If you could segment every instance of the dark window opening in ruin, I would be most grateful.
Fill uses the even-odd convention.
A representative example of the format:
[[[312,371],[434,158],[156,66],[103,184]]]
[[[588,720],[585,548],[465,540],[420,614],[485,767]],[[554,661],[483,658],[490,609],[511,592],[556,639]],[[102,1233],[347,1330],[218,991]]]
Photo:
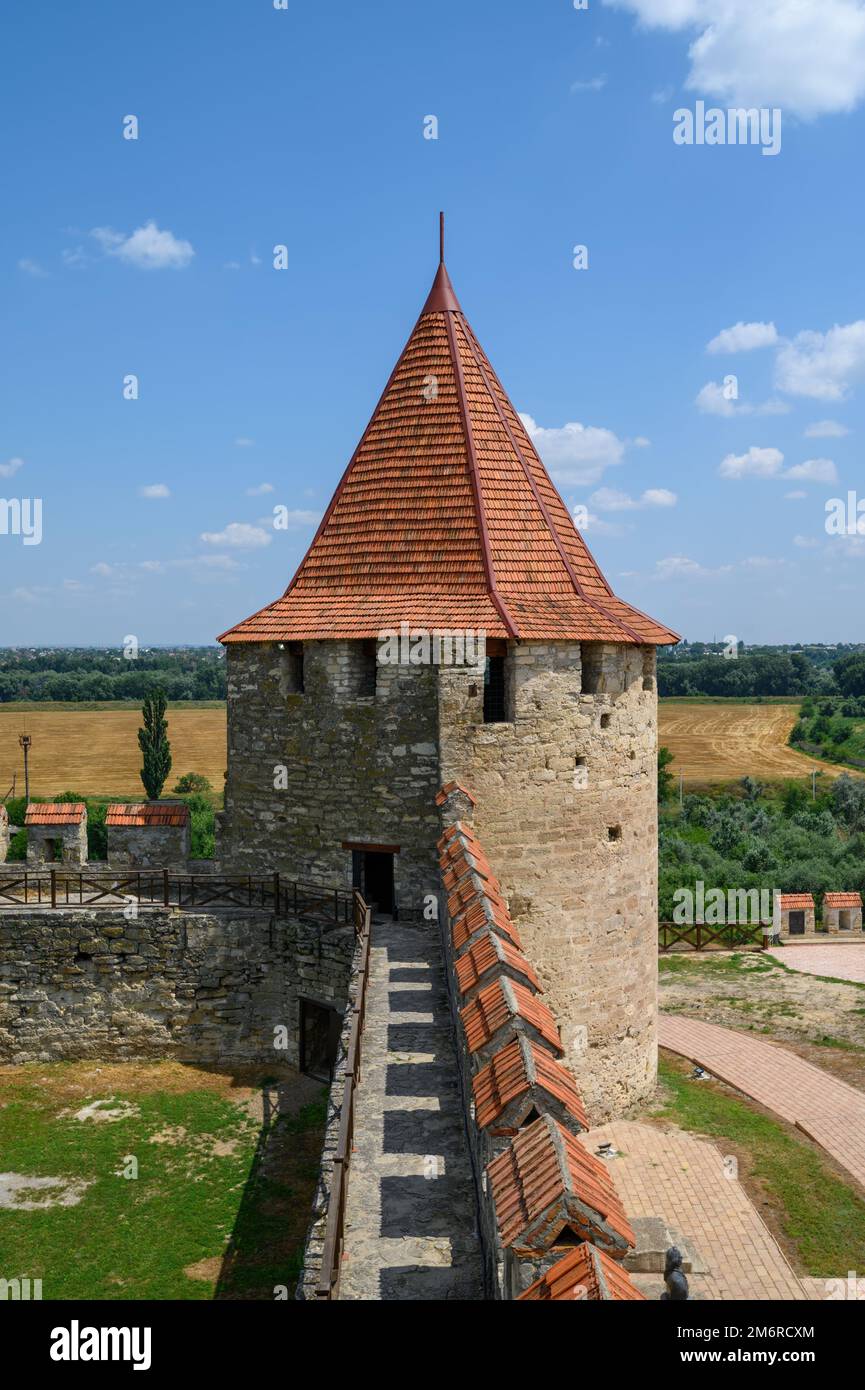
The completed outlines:
[[[361,641],[360,668],[358,676],[358,697],[374,697],[376,693],[377,667],[377,641],[373,639]]]
[[[540,1118],[538,1110],[533,1105],[527,1114],[520,1123],[520,1128],[522,1129],[526,1128]]]
[[[789,914],[789,935],[805,934],[805,911],[791,911]]]
[[[563,1249],[571,1249],[576,1246],[584,1244],[585,1239],[585,1235],[577,1233],[571,1226],[565,1226],[556,1238],[552,1247],[554,1250]]]
[[[300,694],[304,693],[304,646],[302,642],[289,642],[287,646],[291,692]]]
[[[487,656],[484,683],[484,701],[483,714],[485,723],[499,723],[506,722],[506,695],[505,672],[506,657],[498,655]]]
[[[655,656],[653,647],[645,647],[643,650],[643,676],[642,687],[644,691],[652,691],[655,687],[654,673],[655,665]]]
[[[300,998],[300,1071],[327,1083],[331,1080],[337,1059],[342,1017],[337,1010],[311,1000]]]
[[[611,719],[612,717],[610,713],[603,713],[600,718],[600,727],[603,729],[609,728],[611,724]]]
[[[394,881],[394,852],[366,850],[352,850],[352,868],[353,886],[359,890],[365,901],[375,912],[386,915],[393,915],[395,906]]]
[[[622,827],[619,825],[616,825],[608,827],[608,838],[610,842],[619,842],[622,838]]]
[[[839,911],[839,930],[852,930],[852,911],[843,909]]]

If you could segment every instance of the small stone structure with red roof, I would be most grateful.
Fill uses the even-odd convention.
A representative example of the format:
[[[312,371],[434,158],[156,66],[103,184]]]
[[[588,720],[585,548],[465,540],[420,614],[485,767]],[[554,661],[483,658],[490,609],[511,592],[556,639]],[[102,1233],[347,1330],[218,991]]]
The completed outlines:
[[[28,803],[25,815],[25,826],[28,835],[27,862],[29,866],[49,866],[61,859],[66,866],[80,866],[87,862],[87,812],[85,803]]]
[[[811,893],[783,893],[777,892],[774,896],[773,927],[776,934],[793,937],[798,935],[813,934],[816,929],[814,897]]]
[[[843,931],[857,932],[861,933],[863,928],[862,897],[859,892],[825,892],[823,899],[822,917],[824,930],[828,933],[834,934]]]
[[[109,862],[116,867],[165,868],[181,869],[186,867],[190,849],[190,820],[189,807],[185,802],[166,800],[127,804],[115,803],[109,805],[106,817]]]

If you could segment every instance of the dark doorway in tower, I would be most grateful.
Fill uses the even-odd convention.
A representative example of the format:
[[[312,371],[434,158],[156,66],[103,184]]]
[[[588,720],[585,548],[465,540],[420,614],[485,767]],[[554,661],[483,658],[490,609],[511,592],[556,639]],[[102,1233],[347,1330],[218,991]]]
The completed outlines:
[[[308,999],[300,998],[300,1071],[324,1081],[331,1081],[336,1062],[342,1022],[342,1017],[337,1010]]]
[[[387,915],[394,915],[395,904],[394,885],[394,850],[356,848],[352,847],[353,884],[376,913]]]
[[[790,911],[789,916],[789,935],[805,934],[805,915],[804,911]]]

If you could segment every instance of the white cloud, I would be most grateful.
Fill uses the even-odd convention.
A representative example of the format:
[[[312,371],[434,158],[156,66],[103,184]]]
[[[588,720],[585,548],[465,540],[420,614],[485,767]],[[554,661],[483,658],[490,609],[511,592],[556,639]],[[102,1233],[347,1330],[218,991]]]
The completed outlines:
[[[776,361],[776,382],[779,388],[789,394],[823,400],[841,400],[846,396],[852,383],[865,377],[865,319],[844,326],[836,325],[826,333],[805,330],[781,347]]]
[[[734,479],[749,477],[771,478],[781,476],[784,454],[776,448],[761,448],[753,446],[744,455],[728,454],[721,463],[719,471],[722,477]]]
[[[258,496],[268,494],[273,492],[274,488],[272,484],[266,482],[259,485],[252,487],[246,489],[246,494],[250,496]]]
[[[851,431],[845,426],[835,420],[828,419],[810,424],[804,432],[806,438],[839,438],[847,436]]]
[[[678,499],[676,494],[666,489],[646,489],[638,500],[628,494],[611,488],[601,488],[592,494],[588,501],[601,511],[620,511],[637,510],[649,507],[674,507]]]
[[[254,440],[247,437],[239,437],[234,440],[235,447],[248,448],[254,446]]]
[[[599,481],[605,469],[622,463],[626,445],[611,431],[604,428],[585,426],[577,422],[570,422],[559,428],[540,427],[530,415],[521,413],[520,418],[531,440],[556,480],[574,486],[591,485]]]
[[[727,454],[718,470],[722,477],[735,480],[746,478],[780,479],[811,482],[837,482],[837,472],[833,461],[826,459],[814,459],[783,469],[784,455],[779,449],[752,447],[743,455]],[[788,497],[799,496],[796,492],[788,495]]]
[[[776,106],[806,119],[825,114],[853,111],[865,94],[865,9],[860,0],[604,0],[605,4],[630,11],[646,26],[690,33],[688,88],[739,105]]]
[[[607,77],[605,74],[586,80],[578,80],[571,83],[570,92],[593,91],[599,91],[603,89],[607,82]]]
[[[48,272],[44,270],[40,264],[34,260],[29,258],[21,258],[17,264],[19,270],[35,278],[47,278]]]
[[[705,567],[686,556],[670,556],[656,562],[654,577],[659,580],[665,581],[681,579],[700,579],[714,577],[729,572],[733,567],[729,565],[713,570]]]
[[[94,228],[90,234],[100,245],[105,253],[141,269],[185,268],[196,253],[190,242],[176,238],[169,230],[160,230],[152,219],[128,235],[117,232],[110,228]]]
[[[774,398],[756,406],[737,399],[729,399],[722,384],[712,381],[702,387],[695,400],[696,407],[703,413],[730,418],[737,415],[777,415],[789,413],[790,408],[786,403]]]
[[[99,562],[90,567],[90,572],[101,577],[112,577],[115,573],[115,569],[111,566],[104,562]]]
[[[820,482],[836,482],[838,478],[836,466],[832,460],[822,459],[809,460],[801,464],[793,466],[786,471],[784,477],[793,480]]]
[[[795,490],[785,493],[785,500],[802,500],[808,497],[807,491],[801,490]]]
[[[10,478],[24,465],[24,460],[18,457],[13,457],[5,463],[0,464],[0,478]]]
[[[819,547],[819,543],[816,539],[800,535],[794,536],[794,545],[803,549],[814,549]]]
[[[155,484],[139,486],[138,495],[151,500],[168,498],[171,494],[169,488],[163,483],[157,483]]]
[[[778,340],[778,334],[774,323],[754,322],[747,323],[740,321],[735,326],[723,330],[707,344],[706,351],[711,354],[731,354],[749,351],[776,344]]]
[[[651,447],[651,442],[646,436],[636,436],[632,442],[635,447],[642,448],[646,448]]]
[[[259,548],[270,544],[272,539],[271,535],[261,527],[246,523],[232,522],[227,525],[223,531],[215,533],[204,532],[201,536],[201,540],[208,544],[249,549]]]

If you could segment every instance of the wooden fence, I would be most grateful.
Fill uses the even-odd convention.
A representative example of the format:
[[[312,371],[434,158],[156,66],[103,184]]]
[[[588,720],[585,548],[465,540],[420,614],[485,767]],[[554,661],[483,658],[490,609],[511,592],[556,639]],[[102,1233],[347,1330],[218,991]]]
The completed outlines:
[[[0,911],[24,906],[121,908],[131,902],[146,906],[174,907],[189,910],[229,907],[268,911],[337,926],[353,924],[358,932],[361,895],[349,890],[285,879],[278,874],[266,876],[175,873],[169,869],[135,870],[124,874],[53,869],[36,871],[25,869],[0,876]]]
[[[763,946],[763,935],[772,931],[771,926],[730,924],[719,926],[709,926],[702,924],[680,925],[666,922],[658,924],[658,948],[661,955],[678,947],[700,951],[710,949],[751,949]]]
[[[336,1151],[333,1160],[333,1173],[328,1207],[321,1267],[316,1293],[318,1300],[333,1300],[338,1298],[339,1276],[343,1252],[346,1200],[353,1139],[356,1091],[360,1081],[362,1040],[367,996],[371,933],[371,910],[357,893],[362,920],[358,934],[360,945],[360,964],[355,993],[344,1073],[344,1086]]]

